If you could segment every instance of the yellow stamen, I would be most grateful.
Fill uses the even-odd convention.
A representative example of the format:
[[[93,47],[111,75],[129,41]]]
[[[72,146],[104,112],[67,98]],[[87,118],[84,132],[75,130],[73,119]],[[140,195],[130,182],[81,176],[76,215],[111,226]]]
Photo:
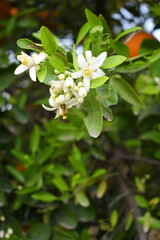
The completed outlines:
[[[28,62],[29,62],[27,58],[25,58],[25,57],[21,59],[21,63],[26,66],[28,66]]]
[[[92,70],[89,68],[87,68],[83,70],[84,76],[89,77],[91,77],[92,73]]]

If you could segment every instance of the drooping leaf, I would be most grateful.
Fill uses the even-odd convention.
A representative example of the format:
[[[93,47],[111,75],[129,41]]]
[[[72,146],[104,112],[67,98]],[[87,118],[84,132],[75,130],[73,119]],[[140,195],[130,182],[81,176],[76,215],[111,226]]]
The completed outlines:
[[[122,98],[129,103],[136,106],[144,107],[143,103],[142,102],[135,91],[128,82],[127,82],[119,77],[114,77],[112,78],[113,84],[113,85],[116,89],[121,98]]]
[[[39,52],[43,51],[43,46],[40,44],[35,43],[32,41],[26,38],[22,38],[18,40],[17,43],[18,46],[23,49],[31,50]]]
[[[101,106],[99,102],[96,98],[96,91],[93,89],[91,89],[85,101],[85,108],[88,114],[88,116],[84,118],[84,122],[87,128],[90,135],[91,136],[95,138],[98,137],[102,130],[103,121],[102,110]]]

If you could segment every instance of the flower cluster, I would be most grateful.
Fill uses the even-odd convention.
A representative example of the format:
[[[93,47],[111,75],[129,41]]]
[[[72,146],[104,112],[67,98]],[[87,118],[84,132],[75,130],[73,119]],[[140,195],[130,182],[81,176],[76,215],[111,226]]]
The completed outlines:
[[[56,110],[56,114],[55,118],[58,118],[59,116],[63,116],[63,120],[67,118],[66,114],[68,109],[76,105],[78,108],[84,101],[84,99],[87,95],[90,89],[90,83],[93,79],[104,76],[105,74],[100,68],[104,61],[107,56],[107,52],[103,52],[97,57],[92,56],[92,52],[89,50],[85,52],[85,58],[82,54],[78,55],[77,60],[79,68],[79,71],[75,71],[74,69],[66,70],[62,73],[55,69],[54,71],[57,75],[59,80],[52,78],[50,82],[51,86],[49,90],[50,94],[49,103],[51,107],[49,107],[42,105],[44,109],[49,110],[47,111],[52,111]],[[29,74],[32,80],[36,82],[36,73],[40,68],[40,63],[47,60],[47,54],[43,52],[30,56],[23,52],[17,57],[20,62],[21,60],[21,65],[16,68],[15,74],[19,74],[29,69]]]
[[[6,233],[4,230],[0,230],[0,239],[3,239],[1,238],[5,239],[4,238],[9,239],[13,233],[13,229],[12,228],[8,228],[6,231]]]

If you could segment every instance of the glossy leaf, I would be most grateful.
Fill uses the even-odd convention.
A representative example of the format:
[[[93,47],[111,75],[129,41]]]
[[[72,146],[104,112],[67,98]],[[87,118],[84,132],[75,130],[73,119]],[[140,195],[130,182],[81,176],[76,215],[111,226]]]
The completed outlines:
[[[103,77],[99,77],[92,80],[91,80],[90,84],[90,88],[96,88],[104,84],[104,83],[110,78],[105,76]]]
[[[129,57],[129,49],[126,45],[121,42],[117,41],[111,39],[110,42],[111,46],[116,54],[124,56],[127,58]]]
[[[57,198],[57,197],[52,194],[48,192],[38,192],[40,193],[35,193],[31,195],[32,198],[36,200],[38,200],[44,202],[52,202],[58,199]]]
[[[96,98],[96,94],[95,90],[91,89],[85,101],[85,107],[88,114],[88,115],[85,119],[84,117],[84,122],[90,135],[91,136],[95,138],[98,137],[102,130],[103,121],[102,110],[100,103],[98,102]]]
[[[76,45],[78,45],[85,36],[86,36],[90,29],[90,26],[88,22],[86,22],[81,28],[78,34],[76,42]]]
[[[64,72],[65,70],[65,68],[63,64],[60,60],[53,56],[52,57],[48,57],[50,64],[56,69],[60,72]]]
[[[43,64],[40,69],[37,73],[38,80],[41,82],[44,82],[47,72],[47,68],[46,65]]]
[[[118,55],[114,55],[116,56],[111,56],[106,58],[104,61],[102,66],[101,67],[102,69],[106,69],[115,67],[119,65],[125,61],[126,59],[126,57],[124,56]]]
[[[43,51],[43,46],[40,44],[35,43],[32,41],[26,38],[22,38],[18,40],[17,43],[18,46],[23,49],[31,50],[39,52]]]
[[[40,30],[41,40],[42,43],[44,48],[47,53],[48,54],[52,56],[56,52],[56,48],[57,48],[56,42],[53,35],[49,30],[49,29],[44,26],[42,26]]]
[[[84,192],[80,191],[76,194],[76,201],[83,207],[88,207],[90,204],[90,202],[88,198],[85,194]]]
[[[147,208],[148,208],[148,203],[147,199],[140,195],[135,195],[135,199],[137,203],[140,207]]]
[[[97,16],[89,10],[87,9],[86,8],[85,12],[88,22],[91,28],[92,28],[96,26],[101,25],[101,23]]]
[[[135,91],[131,86],[129,83],[122,79],[118,77],[114,77],[112,78],[113,84],[113,85],[117,91],[121,98],[122,98],[129,103],[136,106],[144,107],[144,106],[142,102]]]
[[[133,28],[129,28],[129,29],[122,32],[117,36],[115,40],[117,40],[124,36],[128,34],[136,31],[142,29],[141,27],[131,27]]]
[[[51,231],[51,227],[49,225],[41,223],[36,223],[35,225],[34,223],[30,230],[28,234],[29,239],[32,240],[37,240],[35,239],[42,240],[48,240],[50,239]]]

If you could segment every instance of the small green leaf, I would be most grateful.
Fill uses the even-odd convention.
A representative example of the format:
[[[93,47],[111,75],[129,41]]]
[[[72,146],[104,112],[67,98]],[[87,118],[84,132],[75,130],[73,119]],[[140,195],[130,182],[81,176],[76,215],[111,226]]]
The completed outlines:
[[[17,170],[12,166],[10,165],[6,165],[6,168],[9,173],[19,182],[21,183],[25,183],[25,180],[23,175]]]
[[[107,108],[112,105],[116,105],[118,101],[118,97],[117,92],[112,83],[112,81],[108,81],[107,84],[101,86],[96,89],[97,93],[98,99],[105,108]]]
[[[129,57],[129,49],[126,45],[121,42],[117,41],[111,39],[110,42],[111,46],[115,52],[116,54],[124,56],[127,58]]]
[[[56,42],[53,35],[49,30],[49,29],[44,26],[42,26],[40,30],[41,40],[41,41],[43,45],[45,50],[46,50],[47,54],[52,55],[50,56],[54,55],[55,51],[56,53],[56,49],[57,47]]]
[[[56,69],[60,72],[64,72],[65,70],[65,68],[63,64],[60,60],[53,56],[52,57],[48,57],[50,64]]]
[[[113,228],[117,225],[118,219],[118,214],[117,210],[113,210],[110,217],[110,221],[111,225]]]
[[[83,207],[88,207],[90,204],[90,202],[88,198],[85,194],[84,192],[80,191],[76,194],[76,201]]]
[[[101,23],[97,16],[89,10],[87,9],[85,9],[85,11],[86,17],[91,28],[95,27],[96,26],[101,25]]]
[[[160,220],[156,218],[152,217],[150,219],[150,228],[153,229],[160,229]],[[140,217],[137,219],[139,223],[141,223],[143,226],[144,222],[144,216],[142,217]]]
[[[125,220],[125,230],[128,231],[133,221],[133,217],[131,212],[130,211]]]
[[[76,54],[75,43],[73,46],[73,61],[74,69],[77,71],[79,71],[79,68]]]
[[[107,34],[105,33],[109,33],[111,37],[111,32],[105,19],[101,13],[99,16],[99,20],[100,20],[104,29],[104,33]]]
[[[43,46],[40,44],[35,43],[30,40],[25,38],[22,38],[18,40],[17,43],[18,46],[23,49],[31,50],[39,52],[43,51]]]
[[[86,22],[81,28],[79,31],[76,42],[76,45],[78,45],[85,36],[86,36],[90,29],[90,26],[88,22]]]
[[[47,69],[46,65],[43,64],[40,69],[37,73],[37,76],[40,82],[43,82],[46,76],[47,70]]]
[[[52,181],[55,186],[60,190],[60,192],[68,191],[68,185],[67,184],[61,176],[57,176],[52,180],[54,181]]]
[[[117,66],[124,62],[126,59],[126,57],[124,56],[118,55],[114,55],[116,56],[112,56],[108,57],[105,59],[101,68],[104,69],[112,68]]]
[[[48,192],[38,192],[40,193],[35,193],[31,195],[32,198],[36,200],[38,200],[44,202],[52,202],[58,199],[57,198],[57,197],[52,194]]]
[[[51,231],[51,227],[49,225],[41,223],[35,223],[35,225],[34,223],[29,231],[28,236],[28,238],[31,240],[48,240],[50,239]],[[21,239],[20,237],[19,239]]]
[[[38,150],[40,138],[40,129],[38,125],[35,125],[35,126],[32,131],[31,133],[30,140],[30,147],[31,151],[33,154]]]
[[[110,77],[103,76],[105,77],[101,76],[103,77],[99,77],[91,80],[90,84],[90,88],[96,88],[104,84],[109,78]]]
[[[80,240],[90,240],[90,236],[87,230],[88,229],[83,229],[82,233],[81,234]]]
[[[103,180],[99,183],[96,194],[97,198],[102,198],[104,195],[107,189],[107,182],[104,180]]]
[[[153,95],[160,93],[160,88],[158,86],[151,84],[149,85],[144,87],[142,91],[144,94]]]
[[[138,96],[134,89],[133,89],[129,83],[119,77],[114,77],[112,78],[113,82],[113,85],[122,99],[123,99],[129,103],[136,106],[144,107],[144,106],[141,100]]]
[[[101,106],[99,102],[96,98],[96,91],[93,89],[91,89],[85,101],[85,106],[87,113],[88,111],[88,115],[85,119],[84,117],[84,122],[87,128],[90,135],[91,136],[95,138],[98,137],[102,130],[103,121],[102,110]]]
[[[145,233],[148,232],[149,228],[150,228],[150,224],[151,216],[150,212],[146,212],[144,216],[143,229]]]
[[[129,29],[122,32],[117,36],[115,40],[117,41],[117,40],[126,35],[132,32],[142,29],[141,27],[133,27]]]
[[[147,208],[148,208],[148,203],[147,199],[140,195],[135,195],[135,199],[137,203],[140,207]]]

